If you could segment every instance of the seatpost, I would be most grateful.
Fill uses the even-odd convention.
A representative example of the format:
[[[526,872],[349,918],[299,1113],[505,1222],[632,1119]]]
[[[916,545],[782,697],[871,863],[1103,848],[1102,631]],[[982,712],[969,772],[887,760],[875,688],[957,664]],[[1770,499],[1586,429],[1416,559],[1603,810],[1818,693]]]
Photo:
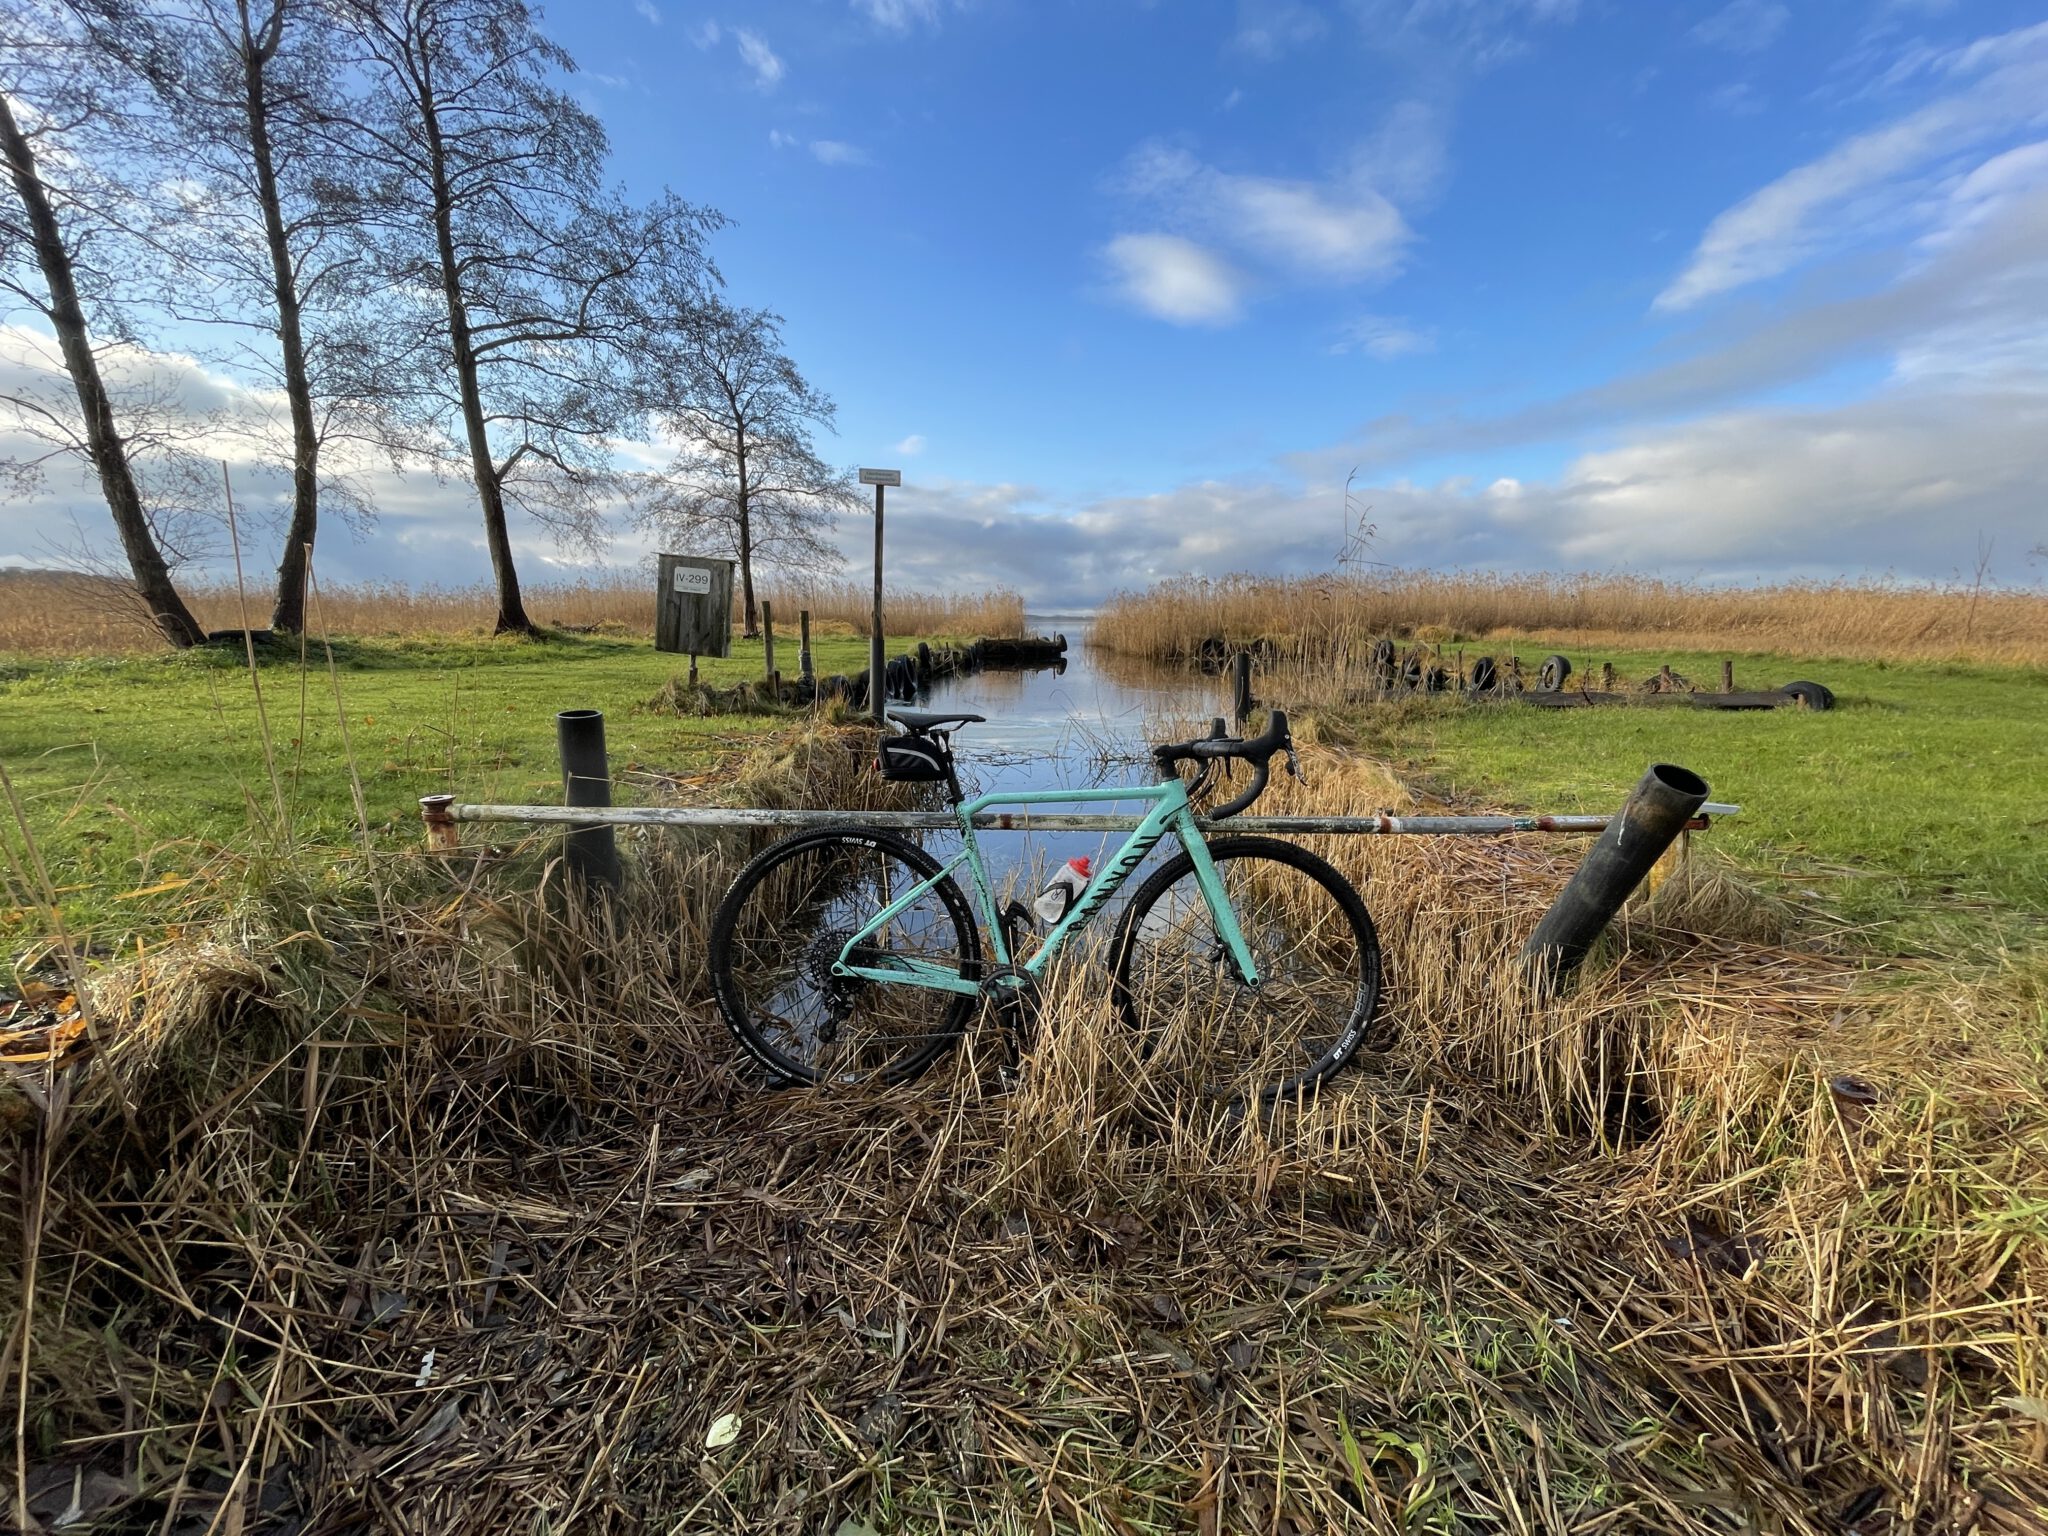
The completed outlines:
[[[965,796],[956,772],[954,755],[950,745],[950,736],[940,737],[944,744],[944,757],[948,784],[951,795],[951,804],[957,808],[964,800]]]

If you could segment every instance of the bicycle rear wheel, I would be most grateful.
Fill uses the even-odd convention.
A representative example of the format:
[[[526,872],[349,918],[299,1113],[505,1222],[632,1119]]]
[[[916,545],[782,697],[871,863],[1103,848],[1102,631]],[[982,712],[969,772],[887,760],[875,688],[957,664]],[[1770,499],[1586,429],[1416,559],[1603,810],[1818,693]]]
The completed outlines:
[[[918,1076],[958,1040],[979,1000],[972,994],[831,975],[848,941],[895,901],[941,872],[938,862],[915,844],[886,832],[824,830],[797,834],[768,848],[742,870],[715,915],[710,940],[712,983],[723,1017],[741,1046],[785,1083],[903,1082]],[[959,886],[944,878],[856,947],[852,960],[865,969],[931,969],[978,983],[981,972],[979,937]]]
[[[1257,990],[1245,986],[1215,924],[1190,858],[1184,851],[1153,873],[1130,900],[1117,934],[1113,968],[1114,996],[1126,1023],[1143,1035],[1148,1055],[1234,1104],[1267,1103],[1313,1088],[1350,1059],[1366,1038],[1379,998],[1381,967],[1377,935],[1362,899],[1348,881],[1322,858],[1294,844],[1257,836],[1213,840],[1208,848],[1261,978]]]

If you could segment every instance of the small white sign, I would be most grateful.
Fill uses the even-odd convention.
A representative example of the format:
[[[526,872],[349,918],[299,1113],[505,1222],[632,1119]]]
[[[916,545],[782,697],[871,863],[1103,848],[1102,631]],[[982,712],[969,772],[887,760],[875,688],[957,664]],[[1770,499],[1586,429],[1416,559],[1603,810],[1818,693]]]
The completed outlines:
[[[708,595],[712,589],[712,575],[708,569],[678,566],[673,573],[673,590],[677,593]]]
[[[901,471],[897,469],[860,468],[859,473],[859,483],[866,485],[892,487],[899,487],[903,484]]]

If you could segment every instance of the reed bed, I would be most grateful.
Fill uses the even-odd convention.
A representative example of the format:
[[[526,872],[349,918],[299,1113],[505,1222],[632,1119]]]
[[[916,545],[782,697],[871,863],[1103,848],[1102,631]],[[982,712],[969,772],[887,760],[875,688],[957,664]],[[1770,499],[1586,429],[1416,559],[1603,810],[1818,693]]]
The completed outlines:
[[[0,651],[31,655],[132,655],[162,652],[166,645],[147,622],[129,584],[114,578],[65,573],[0,571]],[[320,608],[329,631],[336,637],[413,639],[489,637],[495,624],[497,601],[492,587],[440,588],[375,581],[322,587]],[[526,608],[547,627],[651,638],[654,619],[653,577],[639,570],[620,570],[572,583],[539,583],[525,587]],[[892,590],[885,593],[884,626],[894,635],[1014,638],[1024,632],[1023,600],[1013,591],[955,595]],[[779,627],[793,630],[799,609],[808,608],[821,632],[867,634],[871,625],[872,587],[847,583],[769,584],[761,593],[774,602]],[[210,629],[237,629],[243,626],[243,602],[231,580],[183,583],[182,589],[201,624]],[[270,592],[258,583],[248,591],[247,622],[258,627],[268,623]]]
[[[1090,642],[1115,652],[1165,661],[1186,660],[1256,645],[1311,663],[1366,652],[1381,635],[1441,642],[1518,637],[1620,650],[1656,645],[1674,649],[1920,661],[1955,659],[2048,666],[2048,591],[1882,582],[1797,583],[1747,587],[1717,587],[1625,575],[1489,575],[1452,572],[1394,571],[1364,576],[1281,578],[1245,575],[1216,580],[1180,579],[1113,596],[1099,611]]]
[[[638,839],[627,901],[600,915],[560,890],[548,840],[314,872],[211,915],[183,941],[99,975],[97,1044],[37,1078],[7,1118],[8,1187],[32,1191],[33,1284],[7,1254],[12,1329],[0,1409],[27,1408],[13,1491],[47,1524],[67,1505],[149,1529],[926,1533],[2029,1530],[2048,1500],[2044,1398],[2048,1131],[2038,1032],[2048,975],[2037,962],[1970,979],[1877,970],[1803,939],[1705,858],[1641,905],[1568,998],[1530,997],[1512,956],[1578,851],[1551,841],[1324,839],[1319,847],[1362,883],[1388,952],[1391,1044],[1271,1119],[1229,1120],[1141,1061],[1085,969],[1059,975],[1016,1091],[998,1092],[991,1027],[925,1081],[892,1091],[769,1093],[750,1080],[702,996],[701,925],[745,838]],[[745,790],[878,805],[895,792],[859,772],[869,737],[826,730],[751,760]],[[1358,811],[1401,802],[1379,764],[1310,746],[1311,786],[1277,789],[1273,810]]]

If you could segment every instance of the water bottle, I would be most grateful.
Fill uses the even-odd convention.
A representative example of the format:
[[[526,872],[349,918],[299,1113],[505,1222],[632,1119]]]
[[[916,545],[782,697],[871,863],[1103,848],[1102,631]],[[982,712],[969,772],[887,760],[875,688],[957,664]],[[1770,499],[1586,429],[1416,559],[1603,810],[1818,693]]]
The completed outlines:
[[[1068,860],[1033,904],[1033,909],[1043,924],[1050,927],[1058,923],[1081,897],[1092,877],[1091,860],[1085,856]]]

